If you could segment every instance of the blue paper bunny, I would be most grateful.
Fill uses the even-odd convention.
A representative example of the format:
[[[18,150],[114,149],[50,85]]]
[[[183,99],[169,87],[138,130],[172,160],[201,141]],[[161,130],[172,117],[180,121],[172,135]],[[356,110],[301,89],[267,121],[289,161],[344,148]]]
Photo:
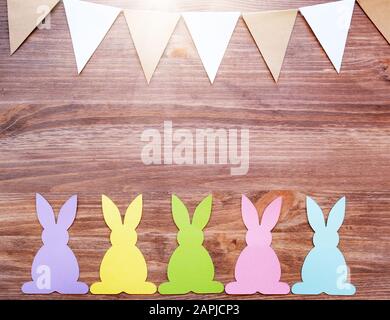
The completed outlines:
[[[309,223],[315,233],[313,239],[314,247],[309,253],[305,259],[302,269],[302,278],[303,282],[297,283],[292,287],[292,293],[297,294],[318,294],[325,293],[329,295],[354,295],[356,291],[355,287],[347,281],[349,272],[346,262],[342,253],[337,247],[339,240],[338,231],[342,224],[345,216],[346,199],[344,197],[339,200],[330,211],[326,225],[322,210],[312,198],[307,197],[306,202]]]

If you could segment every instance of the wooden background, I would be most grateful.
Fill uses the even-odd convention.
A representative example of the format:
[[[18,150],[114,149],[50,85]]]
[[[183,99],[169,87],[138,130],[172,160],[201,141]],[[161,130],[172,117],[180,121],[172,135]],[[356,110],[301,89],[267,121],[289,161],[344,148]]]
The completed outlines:
[[[11,58],[9,52],[6,0],[0,2],[0,298],[49,298],[21,295],[21,284],[29,280],[31,263],[41,244],[41,229],[35,214],[35,192],[41,193],[50,201],[57,212],[64,201],[72,194],[79,194],[78,217],[71,230],[70,245],[79,259],[81,280],[90,284],[97,280],[100,262],[109,245],[109,231],[103,220],[100,204],[100,194],[108,194],[123,211],[138,193],[144,193],[144,215],[138,230],[140,247],[148,263],[150,280],[158,284],[165,281],[167,262],[176,245],[176,229],[170,214],[170,196],[175,191],[191,209],[211,191],[214,196],[213,215],[207,228],[205,244],[214,260],[217,280],[227,283],[233,279],[234,264],[244,245],[245,228],[240,217],[240,194],[245,193],[261,208],[279,191],[260,198],[270,190],[281,190],[285,198],[282,216],[274,232],[273,245],[281,261],[284,281],[292,284],[299,280],[302,262],[311,245],[312,232],[307,223],[304,201],[305,194],[315,197],[326,213],[340,196],[347,195],[347,216],[341,231],[340,246],[351,269],[351,277],[358,290],[355,298],[390,298],[390,47],[359,7],[355,8],[341,74],[337,74],[302,16],[298,16],[279,83],[274,83],[242,19],[238,23],[215,83],[211,86],[183,21],[179,23],[151,83],[147,85],[123,16],[121,15],[83,72],[78,76],[63,6],[59,4],[51,14],[51,30],[36,30]],[[250,132],[250,170],[246,176],[230,177],[230,166],[144,166],[140,156],[143,145],[139,137],[145,128],[162,129],[164,120],[172,120],[175,128],[248,128]],[[140,9],[193,10],[230,10],[249,11],[292,8],[324,2],[320,0],[294,0],[240,1],[234,0],[106,1],[95,2]],[[312,298],[292,295],[269,297],[257,295],[245,299]],[[207,299],[232,298],[222,294],[209,296],[188,295],[181,297]],[[109,298],[133,299],[140,298],[156,299],[167,298],[157,295],[150,297],[121,295]],[[78,297],[51,295],[57,299]],[[86,295],[79,298],[108,298]]]

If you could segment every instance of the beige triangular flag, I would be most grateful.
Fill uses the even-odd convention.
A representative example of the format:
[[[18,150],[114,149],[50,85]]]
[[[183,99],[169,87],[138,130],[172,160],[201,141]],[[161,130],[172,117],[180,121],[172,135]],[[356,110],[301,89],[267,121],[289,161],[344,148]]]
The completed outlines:
[[[149,83],[162,56],[180,18],[180,14],[176,13],[149,11],[143,11],[125,10],[124,12],[129,29],[137,52],[147,81]]]
[[[47,16],[60,0],[7,0],[10,47],[11,54],[13,54],[31,33]]]
[[[250,13],[244,13],[243,18],[249,29],[276,83],[278,80],[283,62],[291,35],[295,22],[298,10],[283,10],[281,11],[269,11]]]
[[[358,2],[361,7],[370,19],[375,25],[385,38],[390,45],[390,0],[358,0]]]

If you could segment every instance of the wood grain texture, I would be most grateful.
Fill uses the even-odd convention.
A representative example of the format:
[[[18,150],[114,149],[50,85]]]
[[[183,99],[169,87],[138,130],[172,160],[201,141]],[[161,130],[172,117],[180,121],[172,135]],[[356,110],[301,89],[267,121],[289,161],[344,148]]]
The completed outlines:
[[[79,196],[78,218],[70,231],[70,245],[79,259],[82,280],[90,284],[97,280],[100,262],[109,245],[109,232],[103,220],[100,205],[100,194],[108,194],[123,211],[138,193],[144,193],[144,215],[139,229],[139,246],[147,259],[151,282],[165,282],[167,262],[176,245],[176,230],[170,214],[170,195],[175,191],[193,210],[202,197],[213,191],[214,198],[213,214],[206,232],[205,244],[215,262],[217,279],[225,283],[232,280],[235,261],[244,245],[245,228],[240,218],[240,194],[245,193],[262,208],[267,190],[282,190],[285,200],[282,216],[274,232],[273,244],[282,264],[283,280],[291,284],[299,280],[302,262],[311,245],[312,232],[306,221],[304,195],[315,197],[326,213],[340,196],[347,195],[347,216],[340,233],[342,250],[351,269],[352,282],[357,286],[357,298],[390,298],[390,47],[359,7],[355,9],[341,74],[337,74],[302,16],[298,16],[279,82],[275,84],[241,18],[238,24],[214,85],[210,84],[183,21],[180,22],[149,86],[146,82],[124,19],[121,15],[81,75],[77,75],[70,37],[62,3],[51,14],[51,29],[35,31],[17,52],[10,58],[5,0],[0,2],[0,299],[48,298],[21,295],[20,285],[29,279],[32,260],[41,243],[41,229],[35,214],[34,192],[40,192],[51,202],[57,213],[63,201],[76,192]],[[229,166],[144,166],[140,156],[143,145],[139,137],[145,128],[162,128],[163,120],[172,120],[175,128],[248,128],[250,132],[250,170],[246,176],[230,176]],[[229,10],[250,11],[298,7],[327,1],[317,0],[280,1],[229,0],[107,1],[96,2],[140,9],[199,10]],[[162,299],[159,295],[148,297],[133,296],[99,297],[87,295],[80,298]],[[254,299],[305,299],[301,296],[267,297],[258,295],[243,298]],[[222,294],[207,296],[188,295],[180,298],[223,299],[228,297]],[[77,298],[53,295],[49,298]],[[323,295],[315,298],[331,298]]]

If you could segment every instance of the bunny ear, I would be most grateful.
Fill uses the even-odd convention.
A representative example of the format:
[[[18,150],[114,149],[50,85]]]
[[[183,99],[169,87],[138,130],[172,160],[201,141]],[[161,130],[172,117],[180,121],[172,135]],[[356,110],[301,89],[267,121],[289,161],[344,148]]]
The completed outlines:
[[[338,200],[336,204],[334,205],[329,214],[327,221],[327,228],[331,230],[333,230],[337,232],[341,226],[344,220],[345,214],[346,203],[346,199],[347,198],[343,197],[342,198]]]
[[[182,201],[175,195],[173,195],[172,198],[172,212],[173,218],[175,223],[179,229],[183,229],[189,226],[190,226],[190,220],[188,211],[186,207]]]
[[[41,195],[40,194],[36,194],[36,210],[38,218],[38,219],[40,223],[44,229],[47,228],[51,227],[56,224],[55,223],[55,217],[53,209],[46,199]]]
[[[64,205],[61,208],[58,217],[57,221],[57,225],[59,225],[63,227],[63,228],[67,230],[73,223],[76,216],[77,208],[77,195],[74,195],[66,201]]]
[[[256,208],[250,200],[244,195],[242,195],[241,207],[242,215],[243,220],[245,225],[248,230],[251,229],[255,228],[259,226],[259,220],[258,213]]]
[[[281,212],[282,202],[282,197],[278,197],[269,204],[264,211],[261,222],[261,226],[270,231],[274,228],[278,221]]]
[[[211,215],[212,203],[212,195],[209,195],[201,201],[201,202],[196,208],[193,217],[192,221],[192,225],[197,227],[198,229],[203,230],[208,223]]]
[[[142,213],[143,202],[142,195],[138,195],[131,203],[127,208],[124,220],[124,225],[129,228],[135,230],[141,221]]]
[[[102,208],[105,222],[111,230],[117,229],[117,228],[122,226],[122,220],[121,215],[119,210],[112,200],[108,197],[104,195],[102,195]]]
[[[310,225],[314,231],[319,231],[325,228],[325,222],[322,210],[321,209],[317,203],[311,198],[307,196],[306,200],[307,212],[308,220]]]

